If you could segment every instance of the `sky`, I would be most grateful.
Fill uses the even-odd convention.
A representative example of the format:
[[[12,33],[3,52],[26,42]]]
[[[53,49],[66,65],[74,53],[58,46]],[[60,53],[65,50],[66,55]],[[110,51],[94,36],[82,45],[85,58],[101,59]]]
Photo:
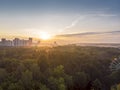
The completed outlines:
[[[84,33],[93,32],[107,32],[120,31],[120,0],[0,0],[0,35],[1,37],[20,36],[24,36],[39,37],[41,32],[46,32],[50,34],[51,35],[72,34]],[[110,37],[114,36],[112,32]]]

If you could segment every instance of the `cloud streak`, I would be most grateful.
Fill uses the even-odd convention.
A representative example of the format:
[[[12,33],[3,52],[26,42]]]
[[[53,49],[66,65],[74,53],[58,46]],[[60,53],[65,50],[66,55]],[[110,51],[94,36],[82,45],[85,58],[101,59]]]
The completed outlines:
[[[65,26],[64,28],[59,30],[59,32],[62,32],[71,28],[77,25],[80,21],[81,20],[85,19],[86,16],[84,15],[85,16],[80,16],[76,19],[69,25]]]
[[[120,34],[120,30],[116,31],[112,31],[104,32],[88,32],[82,33],[70,34],[56,35],[59,37],[77,37],[81,36],[92,35],[105,34]]]
[[[93,18],[94,20],[94,18],[107,17],[116,17],[117,15],[116,14],[112,14],[102,13],[96,13],[92,14],[80,15],[79,16],[77,19],[73,20],[74,21],[70,23],[72,24],[66,26],[62,29],[58,30],[60,32],[68,31],[72,28],[76,26],[78,24],[80,24],[78,23],[82,20],[83,20],[87,21],[85,20],[89,21],[89,19]]]
[[[86,17],[84,16],[85,17],[81,16],[75,20],[69,25],[64,28],[64,30],[67,29],[71,28],[75,26],[77,25],[75,24],[78,24],[80,20],[84,19]]]

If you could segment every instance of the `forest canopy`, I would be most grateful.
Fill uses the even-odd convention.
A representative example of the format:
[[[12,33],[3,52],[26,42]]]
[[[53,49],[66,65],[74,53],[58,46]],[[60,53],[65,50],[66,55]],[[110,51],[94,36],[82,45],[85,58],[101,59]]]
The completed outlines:
[[[0,90],[90,90],[94,87],[94,90],[110,90],[110,89],[113,85],[118,84],[120,83],[120,79],[119,74],[120,76],[120,71],[118,71],[112,72],[109,67],[112,60],[116,57],[120,56],[120,50],[116,48],[97,47],[93,47],[71,46],[59,46],[57,47],[6,47],[0,47]]]

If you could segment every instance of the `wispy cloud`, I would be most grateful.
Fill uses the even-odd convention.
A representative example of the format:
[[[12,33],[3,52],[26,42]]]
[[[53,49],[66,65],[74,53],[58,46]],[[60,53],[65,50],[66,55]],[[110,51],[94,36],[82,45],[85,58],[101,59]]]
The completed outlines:
[[[57,30],[60,32],[68,31],[72,28],[74,27],[82,21],[80,20],[84,21],[82,20],[89,21],[89,19],[93,19],[91,18],[95,19],[94,18],[107,17],[114,17],[119,16],[115,14],[105,13],[94,12],[94,13],[85,14],[83,15],[79,15],[76,19],[71,22],[72,23],[66,26],[62,29]]]
[[[62,32],[71,28],[77,25],[80,21],[81,20],[85,19],[86,17],[86,15],[79,15],[81,16],[77,17],[77,19],[73,20],[70,25],[65,26],[64,28],[59,30],[59,32]]]
[[[114,17],[118,15],[114,14],[108,14],[100,13],[102,14],[97,14],[97,16],[106,17]]]
[[[77,23],[80,23],[78,22],[86,17],[84,16],[80,16],[69,25],[64,28],[64,30],[67,29],[74,27]]]

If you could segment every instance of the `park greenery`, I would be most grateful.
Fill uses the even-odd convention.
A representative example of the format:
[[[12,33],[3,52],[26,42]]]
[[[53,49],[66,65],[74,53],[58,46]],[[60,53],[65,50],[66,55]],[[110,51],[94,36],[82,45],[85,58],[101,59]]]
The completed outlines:
[[[114,58],[119,56],[120,54],[120,50],[116,48],[98,47],[78,46],[66,45],[68,46],[47,47],[0,47],[0,90],[110,90],[115,85],[120,83],[120,71],[111,71],[109,67],[110,64]]]

